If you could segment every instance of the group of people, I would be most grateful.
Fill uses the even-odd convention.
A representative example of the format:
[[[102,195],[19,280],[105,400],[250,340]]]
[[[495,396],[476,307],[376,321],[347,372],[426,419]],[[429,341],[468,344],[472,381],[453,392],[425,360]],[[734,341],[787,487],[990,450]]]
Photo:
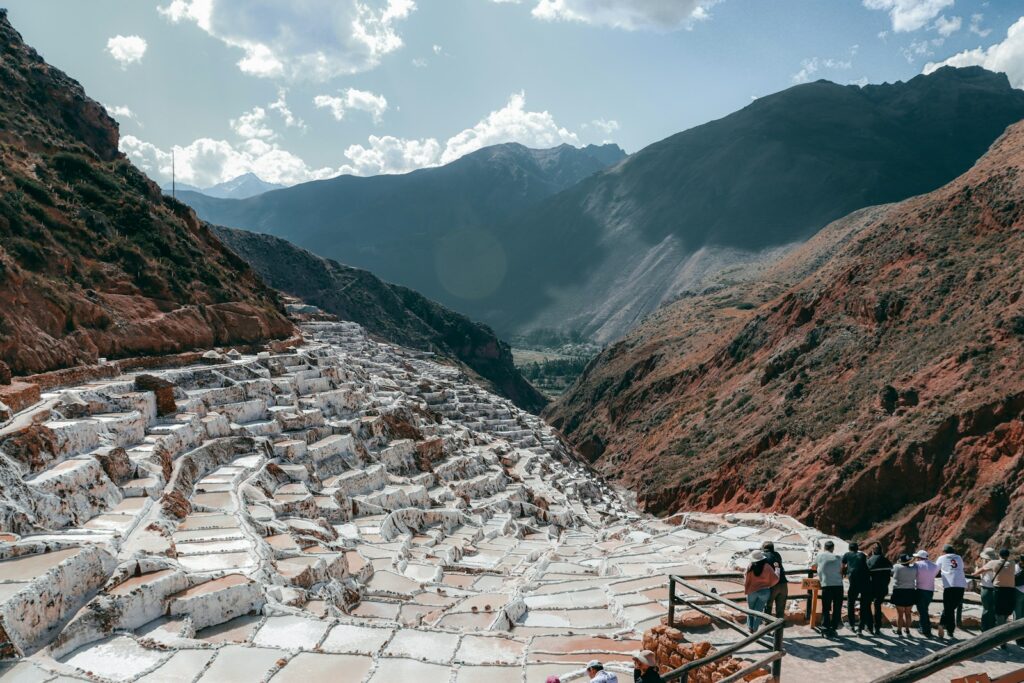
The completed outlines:
[[[913,609],[918,610],[919,628],[925,637],[932,637],[929,607],[933,600],[937,578],[942,582],[942,607],[937,632],[938,638],[953,637],[960,621],[965,590],[968,586],[964,560],[951,545],[945,545],[942,554],[932,563],[926,550],[900,554],[895,564],[887,558],[881,545],[875,542],[869,555],[860,550],[858,543],[852,541],[846,554],[836,555],[833,541],[825,541],[812,566],[819,580],[822,609],[821,631],[828,637],[836,637],[840,628],[845,579],[849,586],[846,592],[848,625],[860,635],[865,631],[878,636],[881,632],[883,602],[888,598],[897,611],[896,634],[909,636]],[[981,629],[986,630],[1006,622],[1011,614],[1016,619],[1024,619],[1024,554],[1013,561],[1008,549],[985,548],[981,554],[981,563],[976,570],[980,583],[982,610]],[[745,575],[745,592],[750,610],[783,617],[788,590],[782,559],[770,541],[750,556],[750,564]],[[762,621],[758,616],[749,615],[747,621],[748,630],[755,632]]]
[[[643,650],[632,654],[633,672],[633,683],[663,683],[663,679],[659,673],[655,653],[649,650]],[[587,664],[586,671],[591,683],[618,683],[618,677],[613,673],[606,670],[601,662],[597,660],[592,660]],[[546,679],[546,683],[560,683],[560,677],[552,675]]]

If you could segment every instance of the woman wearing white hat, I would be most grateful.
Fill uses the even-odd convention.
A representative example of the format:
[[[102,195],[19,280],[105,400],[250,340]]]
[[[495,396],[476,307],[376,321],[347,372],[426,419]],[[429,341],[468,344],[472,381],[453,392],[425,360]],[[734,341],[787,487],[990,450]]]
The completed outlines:
[[[655,654],[649,650],[642,650],[633,654],[634,674],[634,683],[664,683],[663,678],[659,675]]]
[[[764,612],[770,596],[772,587],[779,581],[779,577],[775,570],[768,562],[767,556],[760,550],[755,550],[749,558],[751,563],[746,571],[744,587],[749,609],[759,612]],[[761,618],[748,615],[747,620],[747,626],[751,633],[755,632],[761,623]]]
[[[896,632],[897,636],[910,635],[911,615],[912,608],[917,602],[917,571],[912,565],[914,559],[910,554],[904,553],[899,556],[897,564],[892,569],[894,584],[890,600],[897,610],[897,623]]]

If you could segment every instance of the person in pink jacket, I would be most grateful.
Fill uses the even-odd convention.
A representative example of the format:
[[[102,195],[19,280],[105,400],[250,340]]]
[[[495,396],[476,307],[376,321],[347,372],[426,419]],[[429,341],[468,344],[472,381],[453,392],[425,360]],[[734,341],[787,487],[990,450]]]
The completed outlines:
[[[764,612],[773,586],[779,581],[779,576],[769,562],[765,554],[760,550],[755,550],[750,557],[751,563],[746,571],[745,576],[744,588],[749,608],[755,611]],[[748,615],[747,620],[747,626],[751,633],[755,632],[761,623],[761,618]]]

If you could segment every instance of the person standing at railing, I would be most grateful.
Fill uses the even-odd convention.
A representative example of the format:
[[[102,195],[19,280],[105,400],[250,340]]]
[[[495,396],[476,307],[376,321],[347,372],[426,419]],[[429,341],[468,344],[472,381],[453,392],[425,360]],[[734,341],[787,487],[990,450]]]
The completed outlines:
[[[873,635],[881,635],[882,617],[882,605],[889,592],[889,585],[892,575],[892,564],[885,555],[881,543],[875,543],[872,549],[872,553],[868,558],[866,563],[870,574],[870,599],[867,612],[863,620],[864,624]]]
[[[917,606],[919,617],[919,629],[926,638],[932,637],[929,607],[934,598],[935,584],[936,578],[939,574],[939,568],[937,564],[929,560],[928,552],[924,550],[919,550],[914,554],[915,560],[914,566],[918,573],[917,582]]]
[[[665,683],[658,671],[655,653],[649,650],[642,650],[633,655],[634,674],[633,675],[634,683]]]
[[[1017,590],[1014,615],[1014,620],[1020,620],[1024,619],[1024,555],[1019,555],[1015,570],[1015,586]],[[1024,638],[1016,640],[1018,646],[1024,646]]]
[[[849,582],[847,605],[847,618],[850,628],[859,634],[863,632],[864,623],[867,617],[870,588],[869,574],[867,564],[867,556],[860,550],[858,542],[852,541],[849,545],[849,551],[842,556],[842,572],[847,578]],[[859,625],[855,608],[859,601],[860,621]]]
[[[962,606],[964,594],[967,585],[963,558],[955,552],[955,548],[947,543],[943,548],[943,553],[937,560],[943,587],[942,599],[943,605],[938,627],[938,638],[944,638],[947,630],[950,638],[954,637],[957,625],[956,612]]]
[[[819,552],[812,567],[816,570],[821,588],[822,618],[821,631],[827,637],[837,637],[841,618],[840,612],[843,599],[843,583],[841,567],[841,558],[834,553],[834,543],[829,539],[823,543],[823,551]]]
[[[893,569],[894,583],[891,600],[897,611],[897,636],[910,636],[911,614],[912,608],[917,602],[917,580],[918,574],[916,568],[912,564],[914,559],[910,554],[904,553],[899,556],[898,563]]]
[[[767,606],[772,587],[779,581],[778,575],[770,564],[765,554],[759,550],[755,550],[750,557],[751,564],[746,569],[744,587],[748,605],[751,610],[763,612]],[[751,633],[757,630],[762,620],[758,617],[747,615],[747,626]]]
[[[993,548],[987,547],[982,550],[980,557],[983,563],[978,567],[975,573],[979,574],[981,585],[981,599],[982,609],[981,628],[983,632],[995,627],[997,621],[996,612],[996,587],[994,582],[997,570],[1002,568],[1005,563],[1001,563],[998,555]]]
[[[1011,614],[1013,614],[1016,603],[1016,597],[1018,593],[1015,586],[1015,564],[1010,558],[1010,551],[1006,548],[999,550],[999,560],[988,562],[985,566],[994,570],[992,582],[995,590],[995,625],[1005,624]]]
[[[775,551],[774,543],[766,540],[762,545],[762,550],[770,566],[775,569],[779,580],[771,589],[767,605],[764,611],[781,619],[785,619],[785,608],[788,597],[788,585],[781,555]]]

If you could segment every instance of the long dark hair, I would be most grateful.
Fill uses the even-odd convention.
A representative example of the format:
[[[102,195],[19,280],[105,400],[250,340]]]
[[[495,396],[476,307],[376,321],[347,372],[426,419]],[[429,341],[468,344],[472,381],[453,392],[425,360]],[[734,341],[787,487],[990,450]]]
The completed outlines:
[[[750,571],[752,571],[755,576],[760,576],[767,562],[767,558],[761,560],[753,562],[750,567]]]

